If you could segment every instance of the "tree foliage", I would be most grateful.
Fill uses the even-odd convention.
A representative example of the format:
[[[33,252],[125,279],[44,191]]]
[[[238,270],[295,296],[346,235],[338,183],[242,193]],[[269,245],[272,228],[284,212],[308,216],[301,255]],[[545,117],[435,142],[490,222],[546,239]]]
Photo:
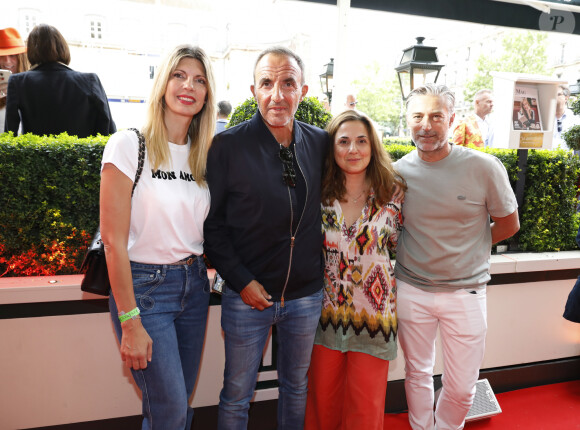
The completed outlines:
[[[563,133],[563,138],[569,148],[575,151],[580,150],[580,125],[575,125]],[[576,98],[571,102],[570,107],[575,115],[580,115],[580,98]]]
[[[324,108],[321,102],[315,97],[305,97],[299,104],[295,116],[296,120],[324,129],[332,117]],[[257,109],[257,103],[253,97],[247,99],[234,109],[227,126],[229,128],[248,120],[254,115]]]
[[[388,127],[394,130],[398,127],[401,110],[401,96],[399,82],[393,69],[382,67],[377,61],[367,66],[365,72],[360,79],[354,80],[353,85],[357,91],[357,109],[365,113],[376,122],[383,126]]]
[[[511,31],[505,33],[502,42],[503,52],[498,58],[495,53],[483,54],[477,59],[477,72],[472,80],[467,82],[464,91],[465,101],[473,101],[474,94],[480,89],[493,87],[493,78],[490,72],[510,72],[532,74],[547,74],[547,36],[545,33],[530,31]]]

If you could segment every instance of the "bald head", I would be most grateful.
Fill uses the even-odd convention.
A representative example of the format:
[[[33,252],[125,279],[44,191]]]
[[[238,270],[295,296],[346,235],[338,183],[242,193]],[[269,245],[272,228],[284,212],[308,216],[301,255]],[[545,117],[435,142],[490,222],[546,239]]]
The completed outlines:
[[[355,110],[358,102],[356,96],[353,94],[348,94],[346,97],[345,108],[348,109]]]
[[[474,97],[474,106],[475,114],[484,119],[493,109],[493,94],[491,90],[487,89],[484,89],[477,92]]]

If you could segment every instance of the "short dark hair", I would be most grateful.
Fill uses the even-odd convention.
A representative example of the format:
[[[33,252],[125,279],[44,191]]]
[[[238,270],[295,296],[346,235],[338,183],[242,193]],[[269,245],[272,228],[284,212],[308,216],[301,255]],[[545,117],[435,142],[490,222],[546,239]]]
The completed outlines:
[[[263,57],[269,54],[289,57],[294,59],[297,63],[300,69],[301,73],[301,80],[300,84],[304,86],[305,80],[304,63],[298,55],[288,48],[281,46],[273,46],[268,48],[261,52],[256,60],[254,67],[254,78],[255,76],[255,72],[258,64]]]
[[[65,39],[59,31],[54,27],[47,24],[39,24],[33,28],[28,37],[27,42],[27,55],[31,65],[53,62],[60,62],[69,66],[71,59],[69,47]]]
[[[223,100],[219,102],[218,103],[218,115],[226,117],[230,114],[232,110],[232,106],[228,101],[224,100]]]

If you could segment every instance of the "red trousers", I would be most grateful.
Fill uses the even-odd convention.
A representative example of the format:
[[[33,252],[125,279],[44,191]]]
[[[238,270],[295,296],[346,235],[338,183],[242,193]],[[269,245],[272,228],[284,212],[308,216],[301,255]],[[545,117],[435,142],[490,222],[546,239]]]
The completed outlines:
[[[308,377],[308,392],[304,430],[383,430],[385,401],[388,375],[389,361],[379,359],[371,355],[357,352],[342,352],[329,349],[319,345],[314,345]]]

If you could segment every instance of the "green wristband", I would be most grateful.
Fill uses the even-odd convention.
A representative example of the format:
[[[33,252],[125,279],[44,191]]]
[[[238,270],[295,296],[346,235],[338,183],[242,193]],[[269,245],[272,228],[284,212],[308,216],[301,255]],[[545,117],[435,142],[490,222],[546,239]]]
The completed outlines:
[[[130,319],[136,319],[136,318],[140,313],[139,307],[135,307],[134,309],[126,313],[122,311],[120,312],[118,317],[120,322],[122,323]]]

